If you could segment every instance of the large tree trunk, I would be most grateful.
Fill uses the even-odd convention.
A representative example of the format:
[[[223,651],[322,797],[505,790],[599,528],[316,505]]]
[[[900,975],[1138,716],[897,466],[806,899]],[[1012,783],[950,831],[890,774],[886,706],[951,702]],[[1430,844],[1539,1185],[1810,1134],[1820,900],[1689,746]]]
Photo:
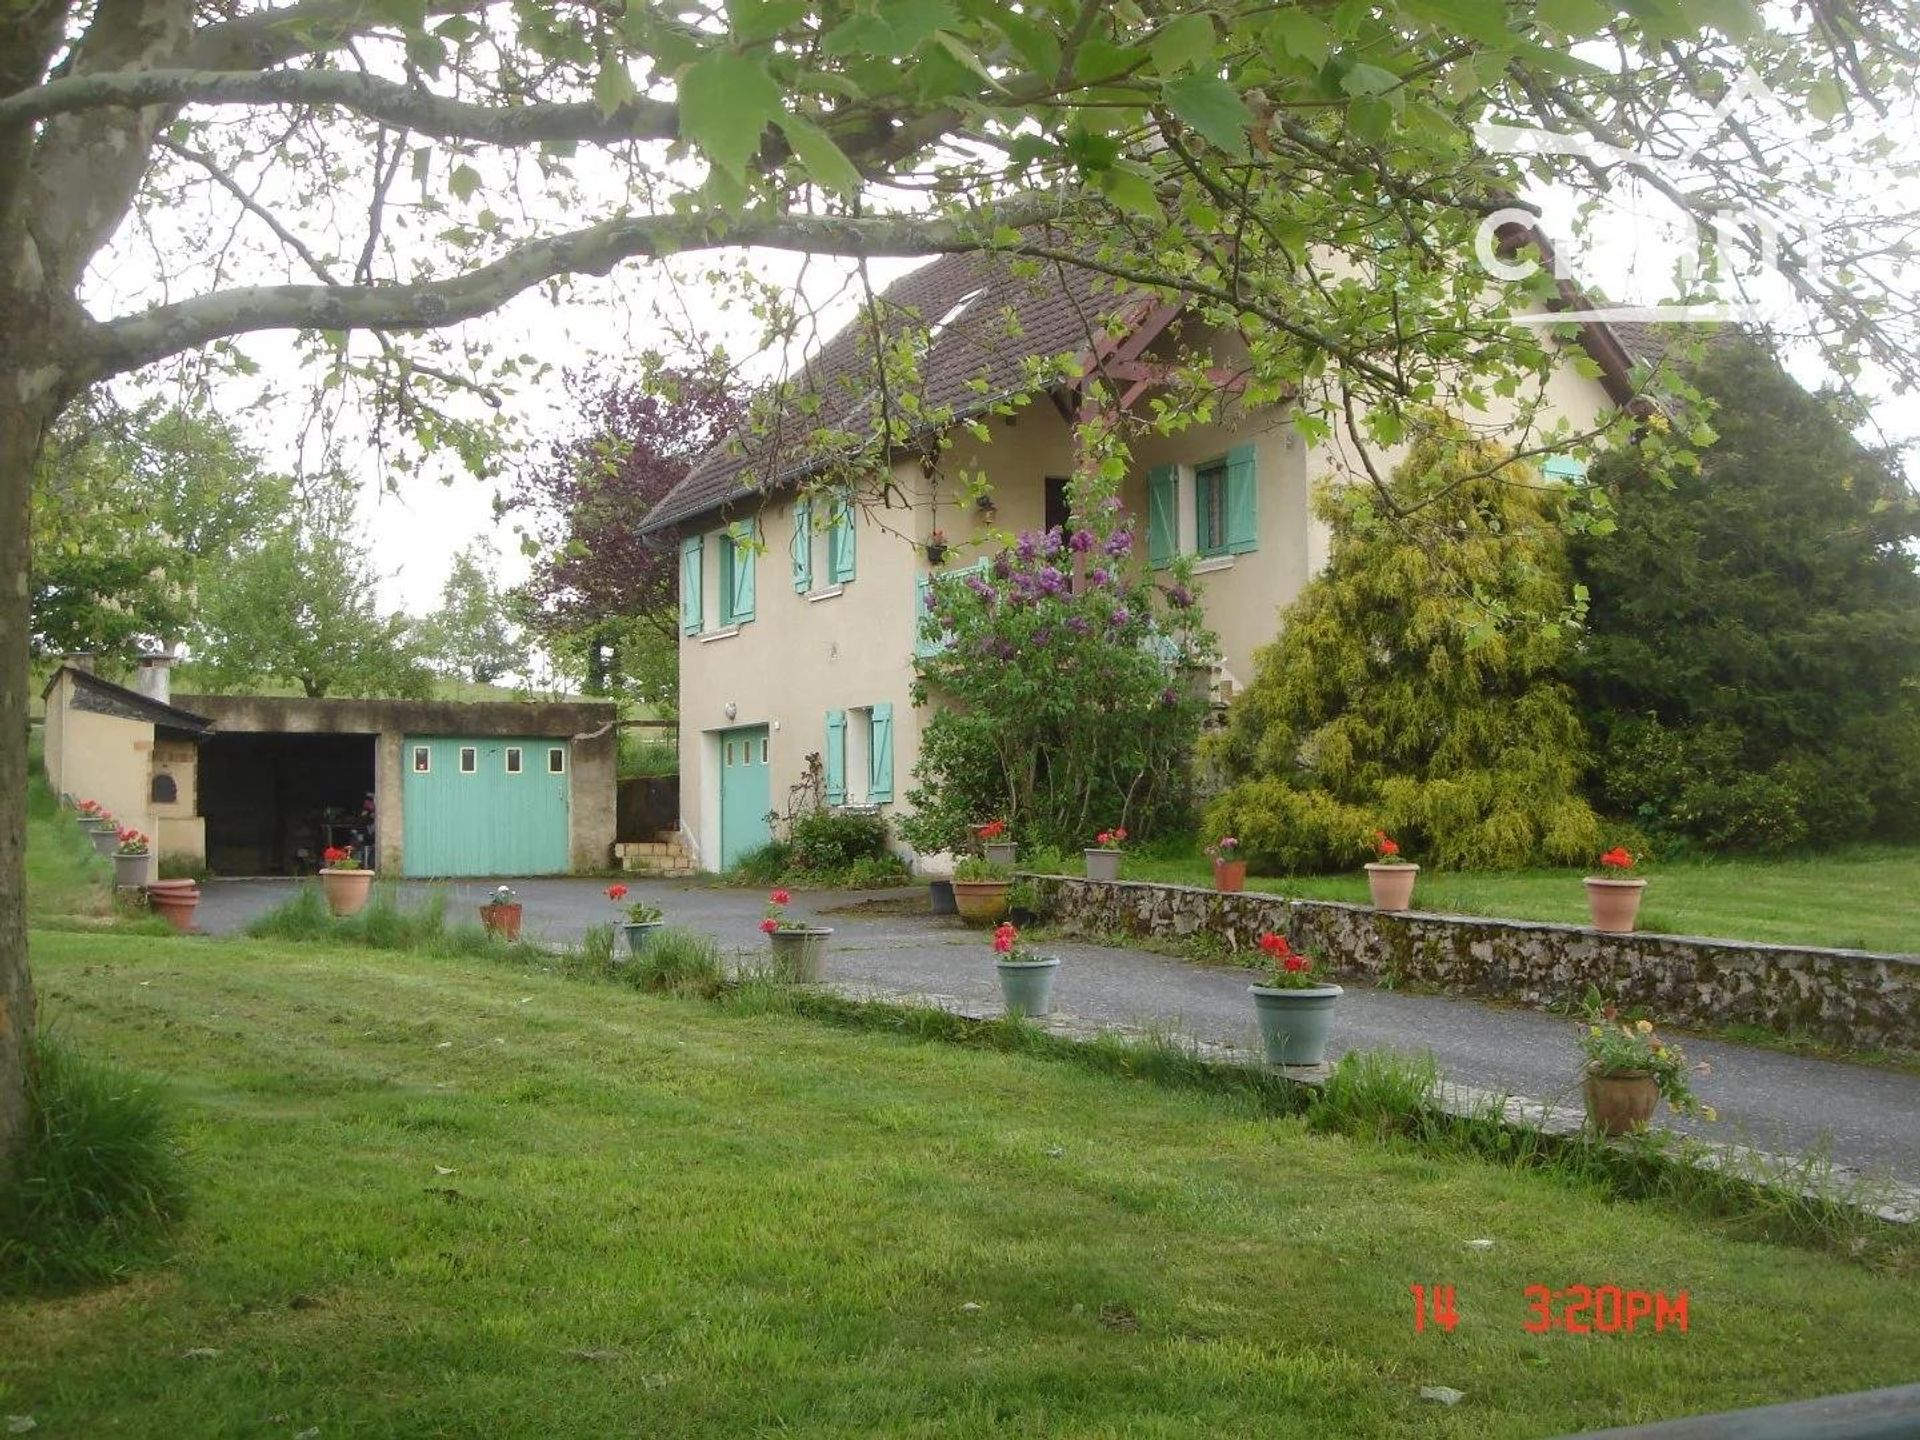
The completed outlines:
[[[29,379],[23,372],[0,369],[0,1173],[10,1167],[27,1132],[27,1069],[35,1016],[34,992],[28,966],[25,901],[25,855],[27,769],[29,578],[28,568],[31,478],[45,432],[47,408],[20,399]]]

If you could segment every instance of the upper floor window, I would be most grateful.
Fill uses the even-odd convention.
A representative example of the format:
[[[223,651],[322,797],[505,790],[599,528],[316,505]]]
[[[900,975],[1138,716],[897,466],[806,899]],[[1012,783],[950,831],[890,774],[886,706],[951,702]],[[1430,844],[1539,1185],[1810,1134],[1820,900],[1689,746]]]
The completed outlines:
[[[855,509],[849,499],[815,495],[798,501],[793,512],[793,528],[789,546],[793,589],[799,594],[844,584],[855,579],[857,562]]]
[[[1224,455],[1189,465],[1154,466],[1147,477],[1148,553],[1151,565],[1165,566],[1182,553],[1205,557],[1226,557],[1254,551],[1258,545],[1258,466],[1254,445],[1235,446]]]

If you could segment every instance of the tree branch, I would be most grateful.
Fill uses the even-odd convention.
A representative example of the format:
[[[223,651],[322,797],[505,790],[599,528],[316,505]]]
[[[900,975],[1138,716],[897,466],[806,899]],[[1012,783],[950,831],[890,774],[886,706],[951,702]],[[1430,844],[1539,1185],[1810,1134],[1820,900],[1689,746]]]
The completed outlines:
[[[919,215],[866,218],[772,214],[750,215],[730,225],[710,216],[652,215],[614,219],[564,234],[526,242],[489,264],[444,280],[394,285],[287,285],[244,287],[192,298],[93,326],[85,349],[98,379],[239,334],[286,328],[405,330],[445,327],[488,313],[528,288],[562,274],[606,274],[621,261],[695,251],[751,246],[853,257],[912,257],[986,249],[996,227],[1034,225],[1051,217],[1059,207],[1057,196],[1015,197],[968,219],[932,219]]]
[[[672,103],[636,97],[605,117],[593,103],[490,105],[451,100],[431,92],[368,75],[317,69],[262,72],[157,69],[86,74],[59,79],[0,101],[0,130],[64,114],[107,107],[262,104],[342,107],[372,119],[445,139],[467,139],[504,146],[573,141],[597,143],[672,139],[678,136],[678,110]]]

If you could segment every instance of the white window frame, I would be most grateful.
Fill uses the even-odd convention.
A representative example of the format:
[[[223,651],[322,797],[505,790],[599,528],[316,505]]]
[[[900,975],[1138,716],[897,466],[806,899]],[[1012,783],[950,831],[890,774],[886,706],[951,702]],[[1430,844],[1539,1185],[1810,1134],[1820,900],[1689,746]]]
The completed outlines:
[[[522,747],[516,746],[510,746],[504,748],[503,759],[504,774],[515,775],[523,772],[523,754]]]
[[[873,712],[871,706],[847,707],[847,722],[844,734],[843,778],[845,787],[844,806],[863,807],[871,804]]]
[[[424,745],[416,745],[412,748],[411,765],[412,773],[425,774],[431,773],[431,747]]]
[[[567,770],[566,755],[566,750],[564,746],[548,746],[547,773],[552,775],[565,774]]]
[[[477,747],[471,746],[461,746],[458,753],[457,767],[460,774],[469,775],[477,773],[477,760],[478,756]]]

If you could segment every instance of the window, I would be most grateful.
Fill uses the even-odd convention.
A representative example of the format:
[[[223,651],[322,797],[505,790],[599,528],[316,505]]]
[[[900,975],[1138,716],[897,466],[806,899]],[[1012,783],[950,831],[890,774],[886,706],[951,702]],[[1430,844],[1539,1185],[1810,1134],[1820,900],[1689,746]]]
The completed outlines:
[[[463,774],[471,774],[477,771],[477,750],[473,747],[461,747],[459,754],[459,772]]]
[[[760,741],[760,764],[765,765],[769,763],[769,737],[763,736]]]
[[[721,540],[720,592],[721,622],[724,627],[753,620],[755,611],[755,565],[757,550],[751,522],[744,522],[728,528]]]
[[[1568,483],[1580,481],[1586,476],[1586,463],[1572,455],[1556,454],[1546,458],[1541,466],[1544,476],[1549,479]]]
[[[804,595],[811,589],[814,574],[813,553],[815,538],[813,533],[811,504],[803,500],[795,505],[793,513],[793,533],[790,541],[791,575],[793,587],[796,593]]]
[[[412,753],[412,770],[416,773],[429,773],[431,768],[431,752],[429,746],[414,746]]]
[[[893,798],[893,706],[882,702],[870,706],[826,712],[825,782],[827,802],[831,805],[863,805],[890,802]]]
[[[160,773],[152,777],[150,789],[150,801],[155,804],[174,804],[178,798],[178,791],[176,782],[170,774]]]
[[[856,567],[855,514],[850,502],[844,499],[835,502],[828,530],[828,559],[829,579],[836,585],[854,580]]]
[[[518,774],[522,772],[522,747],[507,747],[504,753],[504,760],[505,774]]]
[[[1195,474],[1196,551],[1203,556],[1217,556],[1227,553],[1227,467],[1224,457],[1199,468]]]
[[[1049,476],[1044,478],[1044,499],[1043,528],[1049,530],[1057,528],[1064,534],[1072,518],[1068,498],[1069,481],[1066,477]]]
[[[557,774],[564,773],[566,768],[566,752],[564,747],[557,746],[549,748],[547,769],[550,774]]]

